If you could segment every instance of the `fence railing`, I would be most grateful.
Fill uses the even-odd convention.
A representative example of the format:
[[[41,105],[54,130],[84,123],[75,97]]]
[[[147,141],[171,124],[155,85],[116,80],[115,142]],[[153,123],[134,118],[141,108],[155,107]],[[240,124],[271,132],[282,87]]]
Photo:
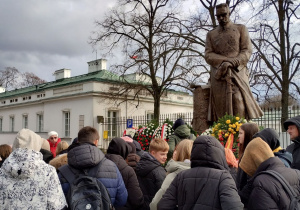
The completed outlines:
[[[264,114],[261,118],[253,119],[251,120],[255,122],[260,126],[264,128],[272,128],[276,130],[279,134],[280,138],[281,148],[285,148],[291,143],[289,135],[282,129],[281,122],[281,109],[277,108],[272,109],[263,109]],[[123,132],[127,127],[127,119],[133,119],[133,127],[137,127],[140,125],[145,125],[152,120],[150,119],[148,114],[144,116],[130,116],[126,117],[106,118],[104,120],[103,126],[103,130],[108,130],[108,135],[110,139],[117,136],[122,136]],[[161,124],[167,119],[174,122],[176,119],[181,118],[189,125],[191,125],[193,118],[193,113],[182,113],[162,114],[160,115],[159,124]],[[300,115],[300,107],[296,107],[293,109],[289,110],[289,115],[288,113],[289,118]]]

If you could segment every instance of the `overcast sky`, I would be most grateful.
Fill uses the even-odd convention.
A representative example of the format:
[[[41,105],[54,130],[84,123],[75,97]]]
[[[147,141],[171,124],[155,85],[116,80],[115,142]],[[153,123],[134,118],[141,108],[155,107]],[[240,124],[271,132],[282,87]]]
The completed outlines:
[[[101,19],[106,11],[114,5],[114,0],[0,0],[0,71],[7,67],[15,67],[21,72],[32,72],[41,78],[51,82],[55,79],[53,75],[54,71],[64,68],[71,69],[71,76],[88,73],[88,67],[87,62],[96,59],[96,54],[88,43],[89,37],[95,28],[94,21]]]

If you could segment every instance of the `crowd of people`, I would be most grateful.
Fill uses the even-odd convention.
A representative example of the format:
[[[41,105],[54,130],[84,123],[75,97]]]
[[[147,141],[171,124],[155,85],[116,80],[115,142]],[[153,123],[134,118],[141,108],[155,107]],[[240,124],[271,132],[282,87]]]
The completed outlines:
[[[115,209],[149,209],[153,210],[188,209],[289,209],[292,199],[281,180],[265,172],[277,173],[294,192],[295,197],[300,195],[300,164],[300,115],[286,121],[284,125],[293,142],[286,150],[281,148],[278,133],[270,127],[260,130],[256,123],[245,123],[240,127],[239,136],[239,156],[237,160],[231,150],[224,147],[216,138],[206,135],[199,136],[195,139],[185,127],[186,125],[182,119],[178,119],[174,124],[175,135],[178,128],[185,133],[181,138],[177,135],[170,144],[161,138],[154,138],[150,143],[149,151],[143,151],[140,144],[129,136],[117,137],[112,139],[105,153],[98,148],[99,134],[95,128],[89,126],[82,128],[70,145],[60,139],[57,132],[53,131],[49,132],[47,141],[34,132],[28,129],[23,129],[19,131],[12,145],[0,145],[0,209],[73,209],[77,204],[73,202],[75,198],[74,184],[82,175],[92,177],[103,185],[110,198],[109,204]],[[85,209],[93,209],[93,206],[86,205],[84,200]],[[168,159],[169,154],[173,155]]]

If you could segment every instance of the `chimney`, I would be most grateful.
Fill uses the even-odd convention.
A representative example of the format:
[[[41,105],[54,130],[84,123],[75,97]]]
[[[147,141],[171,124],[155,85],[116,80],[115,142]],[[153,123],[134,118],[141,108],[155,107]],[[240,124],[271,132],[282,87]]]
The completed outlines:
[[[98,59],[93,61],[87,62],[88,64],[88,73],[89,73],[102,70],[107,70],[106,66],[107,60],[105,59]]]
[[[66,78],[70,78],[71,74],[71,70],[69,69],[68,69],[62,68],[64,69],[56,70],[53,75],[55,76],[55,80],[63,79]]]

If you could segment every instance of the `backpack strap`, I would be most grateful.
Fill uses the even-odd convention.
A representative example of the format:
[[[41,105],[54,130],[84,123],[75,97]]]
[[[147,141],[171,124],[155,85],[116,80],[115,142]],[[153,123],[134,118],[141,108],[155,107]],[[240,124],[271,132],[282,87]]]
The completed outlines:
[[[294,190],[283,176],[277,172],[273,170],[266,170],[268,171],[263,171],[258,174],[266,174],[270,175],[279,181],[283,187],[285,192],[286,192],[291,200],[296,196],[296,194]]]

